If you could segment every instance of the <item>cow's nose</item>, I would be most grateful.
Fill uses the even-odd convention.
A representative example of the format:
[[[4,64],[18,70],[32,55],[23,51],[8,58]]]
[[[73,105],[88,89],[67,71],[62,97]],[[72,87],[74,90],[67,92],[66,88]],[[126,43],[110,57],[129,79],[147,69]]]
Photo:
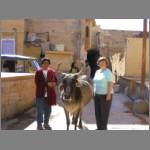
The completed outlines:
[[[70,96],[66,94],[64,95],[65,99],[69,99],[70,97]]]

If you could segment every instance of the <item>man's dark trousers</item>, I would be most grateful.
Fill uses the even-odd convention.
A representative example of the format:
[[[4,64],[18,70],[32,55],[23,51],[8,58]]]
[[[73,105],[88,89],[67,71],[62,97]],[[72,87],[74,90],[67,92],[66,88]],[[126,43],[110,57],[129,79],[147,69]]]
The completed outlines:
[[[51,106],[47,105],[47,102],[45,98],[43,97],[37,97],[36,100],[37,114],[37,124],[40,125],[44,122],[44,124],[48,124],[51,112]],[[44,114],[44,118],[43,120],[43,116]]]

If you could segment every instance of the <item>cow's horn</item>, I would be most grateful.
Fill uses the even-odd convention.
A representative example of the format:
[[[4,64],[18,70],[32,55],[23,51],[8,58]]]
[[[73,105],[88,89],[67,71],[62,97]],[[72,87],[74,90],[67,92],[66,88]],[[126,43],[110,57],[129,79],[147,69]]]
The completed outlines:
[[[78,73],[75,74],[77,75],[81,75],[83,71],[83,67]]]
[[[63,78],[68,75],[67,74],[67,73],[62,72],[60,73]]]
[[[61,74],[63,75],[67,75],[67,73],[62,72]]]

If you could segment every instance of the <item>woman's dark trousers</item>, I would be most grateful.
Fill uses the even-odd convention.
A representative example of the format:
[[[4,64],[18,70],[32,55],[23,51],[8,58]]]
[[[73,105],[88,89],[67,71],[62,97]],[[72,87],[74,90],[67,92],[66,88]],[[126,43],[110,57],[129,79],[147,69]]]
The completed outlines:
[[[97,128],[99,130],[107,130],[107,127],[109,115],[112,99],[112,95],[111,97],[111,100],[107,101],[106,98],[107,95],[100,95],[96,94],[94,98],[95,104],[95,113]]]

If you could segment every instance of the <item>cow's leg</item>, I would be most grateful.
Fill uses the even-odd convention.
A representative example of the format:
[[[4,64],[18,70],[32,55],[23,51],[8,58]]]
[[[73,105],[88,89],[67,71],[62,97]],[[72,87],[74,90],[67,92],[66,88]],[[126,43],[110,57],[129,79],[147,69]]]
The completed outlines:
[[[69,130],[70,121],[69,117],[69,113],[64,107],[65,117],[66,115],[66,120],[67,130]]]
[[[76,113],[75,118],[75,131],[77,127],[78,118],[79,118],[80,111]]]
[[[73,112],[72,120],[72,124],[75,124],[75,114]]]
[[[82,112],[80,112],[79,117],[80,117],[79,124],[79,128],[82,129],[83,129],[82,120]]]

